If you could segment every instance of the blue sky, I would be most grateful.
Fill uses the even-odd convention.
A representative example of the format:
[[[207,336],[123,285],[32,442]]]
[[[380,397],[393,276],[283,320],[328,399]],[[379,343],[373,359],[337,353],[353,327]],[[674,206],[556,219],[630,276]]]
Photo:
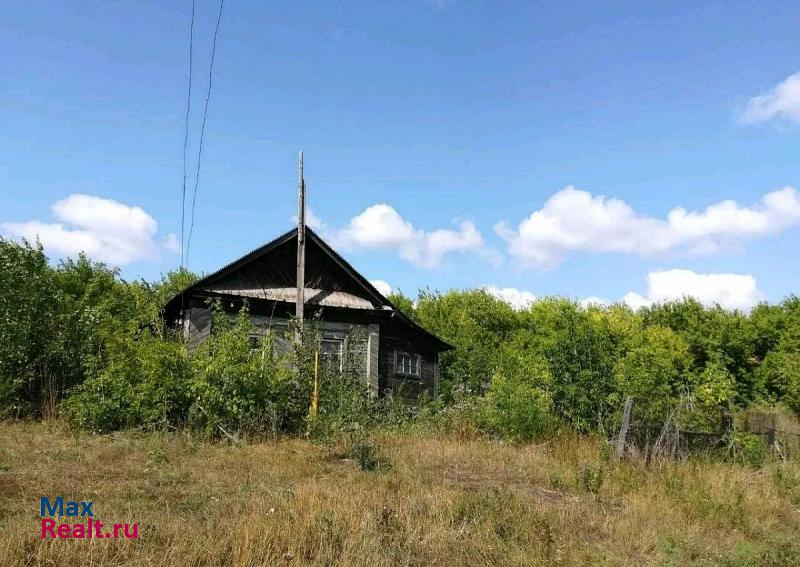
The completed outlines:
[[[799,290],[800,198],[793,188],[800,186],[800,44],[795,36],[800,7],[793,3],[559,3],[438,1],[315,3],[226,0],[220,31],[189,265],[195,271],[211,271],[290,228],[295,206],[296,152],[304,149],[310,208],[324,233],[364,275],[411,293],[424,286],[442,290],[494,284],[508,299],[553,294],[616,301],[626,296],[634,304],[685,293],[744,309],[761,297],[774,301]],[[38,233],[53,258],[84,246],[96,257],[119,264],[125,277],[153,278],[179,264],[172,235],[180,234],[180,201],[190,2],[10,2],[0,14],[0,232],[14,238]],[[193,173],[217,2],[197,0],[189,171]],[[687,213],[677,220],[667,216],[679,206]]]

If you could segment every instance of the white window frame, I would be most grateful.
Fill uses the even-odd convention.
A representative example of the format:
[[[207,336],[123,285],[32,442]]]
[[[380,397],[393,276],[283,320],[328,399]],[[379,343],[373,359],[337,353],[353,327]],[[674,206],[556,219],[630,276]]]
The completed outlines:
[[[394,368],[395,374],[399,374],[405,376],[417,378],[421,378],[421,355],[399,350],[394,350]],[[404,370],[406,364],[402,364],[401,358],[407,358],[409,363],[409,371]],[[399,368],[402,365],[404,369]]]
[[[346,350],[345,338],[340,337],[336,336],[323,336],[320,340],[320,346],[319,350],[321,359],[324,356],[322,352],[322,343],[326,342],[335,342],[339,344],[339,366],[338,371],[343,373],[343,368],[344,358]]]

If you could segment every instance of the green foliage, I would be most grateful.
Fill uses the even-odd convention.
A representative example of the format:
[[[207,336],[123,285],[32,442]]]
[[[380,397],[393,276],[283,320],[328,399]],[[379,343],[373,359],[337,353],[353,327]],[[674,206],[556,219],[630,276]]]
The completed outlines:
[[[529,311],[522,314],[523,324],[534,337],[539,349],[549,362],[553,385],[552,397],[556,413],[579,430],[586,431],[599,427],[613,408],[608,403],[614,391],[613,377],[614,347],[611,337],[598,318],[571,301],[556,298],[538,301],[532,305]]]
[[[540,299],[524,311],[513,311],[506,304],[481,291],[452,291],[444,294],[421,292],[414,313],[419,322],[457,347],[442,356],[440,365],[443,399],[451,402],[458,387],[474,393],[492,376],[501,377],[501,389],[522,388],[522,379],[540,399],[548,399],[554,414],[582,432],[617,425],[624,400],[628,395],[635,397],[635,420],[656,422],[665,418],[675,407],[685,406],[681,414],[682,426],[716,431],[732,411],[762,401],[782,403],[800,414],[800,300],[791,296],[779,306],[758,305],[750,316],[716,307],[705,307],[692,298],[654,306],[636,313],[624,306],[582,308],[573,301],[557,298]]]
[[[334,360],[332,364],[322,360],[318,365],[318,414],[309,424],[309,431],[315,438],[329,440],[343,433],[349,433],[362,430],[378,418],[376,402],[371,396],[363,367],[363,354],[366,347],[367,337],[362,331],[352,330],[345,340],[343,356],[340,366],[338,360]],[[309,327],[310,341],[314,348],[319,340],[316,328]],[[309,380],[313,380],[313,376],[309,375]]]
[[[363,369],[364,336],[350,335],[341,369],[319,368],[319,413],[309,416],[318,328],[309,320],[289,353],[276,355],[274,331],[263,335],[254,349],[250,343],[251,326],[246,311],[235,317],[218,310],[211,336],[189,357],[184,344],[160,320],[165,302],[197,279],[185,269],[170,272],[156,282],[124,281],[115,270],[81,256],[50,265],[40,246],[0,239],[0,417],[48,416],[62,409],[75,425],[98,431],[137,426],[153,428],[188,424],[214,437],[306,432],[322,439],[375,426],[405,427],[414,420],[469,436],[483,432],[524,440],[545,436],[563,423],[583,432],[617,427],[625,397],[634,397],[634,420],[659,423],[678,409],[680,427],[710,431],[730,422],[730,413],[759,404],[782,406],[800,415],[800,298],[793,296],[776,305],[760,304],[749,314],[704,306],[691,298],[634,311],[624,306],[585,307],[564,298],[541,299],[520,312],[483,290],[420,293],[416,300],[398,293],[389,298],[406,315],[455,346],[439,359],[440,399],[431,404],[408,405],[401,394],[374,401],[369,395]],[[490,381],[492,386],[485,398],[478,395]]]
[[[680,334],[686,342],[692,362],[691,370],[696,373],[702,372],[709,363],[718,363],[725,367],[734,377],[737,383],[736,401],[744,406],[756,399],[761,393],[753,371],[757,363],[755,339],[750,321],[742,313],[727,311],[718,306],[707,308],[694,299],[688,298],[683,300],[654,306],[644,310],[644,319],[646,327],[656,325],[667,327]]]
[[[768,398],[773,401],[780,401],[800,416],[800,321],[796,321],[785,329],[773,350],[768,353],[758,371],[760,380],[764,385]]]
[[[602,466],[591,463],[585,463],[580,465],[577,474],[577,483],[579,488],[596,495],[600,492],[604,481],[604,472]]]
[[[362,471],[375,471],[389,468],[389,463],[381,454],[379,449],[372,442],[362,437],[356,440],[349,449],[349,454],[358,464]]]
[[[731,414],[736,396],[736,382],[734,376],[719,362],[709,362],[704,370],[693,377],[692,392],[695,405],[694,412],[689,417],[693,420],[684,425],[693,429],[720,430],[727,418]]]
[[[404,314],[413,320],[416,320],[416,311],[413,299],[405,295],[399,290],[388,295],[387,299]]]
[[[675,400],[688,389],[687,372],[690,362],[686,343],[679,335],[670,329],[656,326],[645,329],[632,340],[628,351],[615,365],[614,373],[621,397],[617,400],[623,400],[629,396],[634,398],[634,405],[641,413],[644,421],[654,423],[665,420]]]
[[[754,468],[761,468],[766,460],[768,453],[768,449],[762,436],[748,433],[734,432],[731,437],[730,446],[730,456],[733,461],[742,463]]]
[[[56,294],[55,278],[40,245],[33,247],[26,242],[21,245],[0,238],[0,343],[0,406],[2,413],[13,416],[28,414],[40,409],[48,382],[57,379],[55,358],[48,347],[54,320],[57,316],[57,307],[52,300]]]
[[[515,325],[515,314],[508,304],[492,296],[483,290],[468,291],[453,291],[443,294],[426,291],[420,292],[416,309],[417,320],[424,327],[454,345],[457,349],[442,354],[440,364],[441,391],[447,396],[455,387],[464,386],[473,392],[479,391],[481,384],[492,377],[496,369],[498,349],[508,338]]]
[[[74,426],[98,432],[103,432],[132,427],[154,428],[180,425],[184,424],[189,402],[187,388],[189,384],[190,368],[183,344],[174,339],[165,339],[145,333],[137,338],[118,345],[110,355],[108,365],[96,376],[91,377],[73,391],[63,404],[64,414]]]
[[[489,393],[484,416],[484,429],[518,441],[527,441],[537,439],[551,435],[557,429],[557,421],[551,413],[552,402],[543,391],[535,386],[533,382],[516,377],[508,377],[501,374],[495,376]]]
[[[194,278],[188,271],[168,275],[156,284],[121,281],[117,271],[87,259],[84,255],[63,261],[55,267],[49,265],[40,245],[33,246],[26,242],[16,243],[0,238],[0,378],[0,405],[2,414],[16,416],[37,416],[54,413],[63,397],[90,377],[99,378],[105,372],[119,373],[119,353],[124,352],[127,344],[147,327],[162,334],[159,314],[166,292]]]
[[[200,345],[190,358],[191,370],[188,389],[192,404],[191,425],[212,437],[229,436],[240,432],[257,436],[284,431],[299,431],[308,405],[308,382],[299,379],[296,368],[292,368],[291,361],[274,355],[274,342],[270,335],[261,338],[253,350],[249,338],[252,328],[246,308],[237,317],[231,317],[217,307],[214,314],[213,334]]]

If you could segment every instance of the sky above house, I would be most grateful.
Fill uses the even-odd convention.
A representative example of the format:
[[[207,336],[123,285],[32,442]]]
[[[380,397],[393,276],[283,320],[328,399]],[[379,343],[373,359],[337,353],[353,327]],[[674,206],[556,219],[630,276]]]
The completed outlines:
[[[797,38],[800,4],[789,2],[634,2],[469,2],[461,0],[386,2],[271,2],[226,0],[219,28],[188,262],[194,272],[211,272],[291,228],[296,210],[297,151],[304,150],[310,223],[361,272],[380,286],[415,295],[417,290],[485,287],[518,307],[545,294],[638,306],[688,295],[741,310],[800,291],[800,43]],[[5,2],[0,21],[0,236],[39,239],[53,260],[80,252],[120,268],[123,277],[152,279],[180,265],[184,138],[192,1],[45,1]],[[196,0],[183,249],[187,244],[200,133],[219,2]]]

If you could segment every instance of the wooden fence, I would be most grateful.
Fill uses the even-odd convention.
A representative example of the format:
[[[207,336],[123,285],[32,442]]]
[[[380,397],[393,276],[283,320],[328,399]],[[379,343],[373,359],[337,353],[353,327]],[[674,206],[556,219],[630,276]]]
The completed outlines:
[[[749,410],[737,415],[737,427],[732,418],[728,419],[727,427],[721,430],[712,432],[685,430],[673,422],[654,424],[630,424],[632,399],[626,401],[622,424],[616,443],[618,456],[628,453],[639,454],[648,459],[654,457],[685,458],[692,454],[709,453],[718,453],[730,450],[736,431],[761,436],[768,450],[782,459],[800,458],[800,425],[797,420],[772,411]]]

